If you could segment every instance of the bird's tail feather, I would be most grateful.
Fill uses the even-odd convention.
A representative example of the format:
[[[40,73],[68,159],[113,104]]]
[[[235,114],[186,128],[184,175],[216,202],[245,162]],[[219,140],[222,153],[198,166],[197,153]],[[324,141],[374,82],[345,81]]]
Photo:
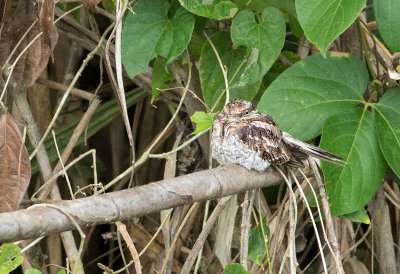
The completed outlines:
[[[285,131],[284,136],[284,138],[286,142],[286,143],[295,148],[296,148],[300,151],[324,161],[330,162],[343,167],[346,163],[345,162],[341,157],[327,151],[319,148],[317,147],[301,141],[294,138],[287,133]]]

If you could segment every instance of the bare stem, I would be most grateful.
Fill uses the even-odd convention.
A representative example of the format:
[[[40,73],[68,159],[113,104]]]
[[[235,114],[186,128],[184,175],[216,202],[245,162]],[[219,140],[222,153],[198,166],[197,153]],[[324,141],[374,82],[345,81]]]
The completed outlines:
[[[225,104],[227,104],[229,102],[230,98],[229,88],[229,84],[227,76],[227,70],[226,66],[224,66],[216,48],[211,40],[205,32],[203,32],[203,33],[213,50],[216,56],[222,72],[225,84],[226,92],[226,99]]]
[[[182,269],[181,273],[185,274],[190,273],[190,270],[196,259],[196,257],[200,250],[203,246],[206,239],[215,223],[218,219],[218,218],[228,203],[232,196],[228,196],[221,199],[218,204],[213,211],[204,228],[197,239],[196,242],[193,247],[188,256]]]

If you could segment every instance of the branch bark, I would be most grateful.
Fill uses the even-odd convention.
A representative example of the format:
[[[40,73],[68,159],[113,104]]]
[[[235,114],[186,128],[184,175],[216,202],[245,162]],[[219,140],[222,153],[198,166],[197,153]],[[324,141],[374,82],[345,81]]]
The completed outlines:
[[[272,168],[262,173],[247,170],[239,166],[227,166],[219,168],[203,171],[167,180],[159,181],[135,188],[79,199],[57,203],[58,206],[73,216],[79,226],[90,226],[103,223],[110,223],[160,211],[166,209],[205,200],[228,196],[237,193],[252,189],[269,186],[279,183],[281,179],[279,174]],[[34,207],[0,214],[0,242],[8,242],[17,240],[34,238],[54,233],[75,229],[74,225],[63,213],[56,209],[44,207]]]

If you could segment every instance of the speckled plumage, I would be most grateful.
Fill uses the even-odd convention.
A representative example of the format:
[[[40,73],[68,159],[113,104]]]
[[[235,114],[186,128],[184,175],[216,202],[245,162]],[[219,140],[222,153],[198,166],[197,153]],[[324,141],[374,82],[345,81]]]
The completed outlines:
[[[217,115],[212,128],[212,155],[221,165],[238,164],[250,169],[254,169],[258,171],[263,171],[271,165],[283,165],[295,167],[303,167],[302,160],[311,155],[321,159],[337,163],[341,161],[340,157],[308,144],[295,139],[285,132],[282,132],[277,125],[269,115],[258,112],[250,102],[239,99],[232,101],[225,105],[224,109]]]

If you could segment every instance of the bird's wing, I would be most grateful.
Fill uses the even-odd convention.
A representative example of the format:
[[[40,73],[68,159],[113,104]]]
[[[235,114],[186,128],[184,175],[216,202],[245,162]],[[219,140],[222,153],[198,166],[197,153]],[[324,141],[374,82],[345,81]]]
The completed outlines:
[[[281,165],[289,162],[291,158],[291,153],[287,145],[281,140],[282,136],[282,133],[275,123],[271,120],[273,122],[267,121],[264,119],[256,119],[251,121],[245,121],[241,123],[238,123],[235,131],[239,138],[248,148],[253,150],[260,154],[263,160],[267,161],[272,164]]]

